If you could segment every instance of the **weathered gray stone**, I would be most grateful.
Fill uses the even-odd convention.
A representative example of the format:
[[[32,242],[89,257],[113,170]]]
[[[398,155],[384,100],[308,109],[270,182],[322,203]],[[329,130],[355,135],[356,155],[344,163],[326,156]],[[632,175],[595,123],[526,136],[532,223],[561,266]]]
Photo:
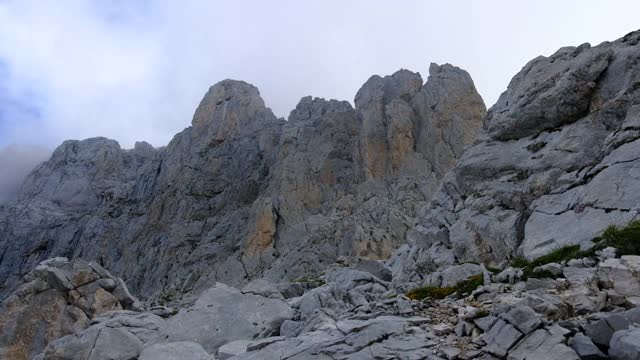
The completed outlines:
[[[629,264],[621,259],[610,258],[598,264],[598,278],[606,287],[614,289],[618,294],[626,296],[640,296],[640,278],[638,273],[632,268],[627,265]]]
[[[213,356],[207,353],[199,344],[191,342],[175,342],[171,343],[155,344],[144,349],[138,358],[138,360],[216,360]]]
[[[49,343],[44,353],[44,360],[68,359],[73,360],[99,360],[103,359],[126,360],[138,357],[145,345],[160,338],[164,338],[165,321],[152,314],[144,313],[139,315],[116,314],[82,331],[61,338]]]
[[[0,357],[13,360],[31,357],[43,351],[48,343],[61,337],[81,331],[90,325],[91,318],[112,311],[131,307],[120,302],[113,294],[116,284],[107,272],[97,271],[89,264],[80,259],[69,260],[65,258],[55,258],[41,262],[34,271],[26,275],[14,292],[0,303]]]
[[[247,346],[252,342],[249,340],[237,340],[231,342],[224,345],[219,348],[217,353],[218,359],[222,360],[226,360],[238,355],[242,354],[247,352]]]
[[[476,326],[477,326],[485,332],[489,330],[495,323],[498,319],[497,317],[490,315],[483,317],[474,319],[473,321]]]
[[[536,359],[543,360],[581,360],[574,350],[564,344],[565,340],[563,336],[554,334],[544,329],[539,329],[534,332],[509,353],[507,360],[532,360]]]
[[[616,331],[613,335],[611,339],[609,351],[609,355],[612,360],[636,360],[640,359],[640,329],[637,328],[633,329]]]
[[[542,324],[541,316],[537,314],[534,310],[527,306],[519,306],[506,313],[500,315],[500,318],[506,321],[512,325],[525,335],[528,334],[537,328]]]
[[[596,345],[608,347],[613,334],[618,331],[627,329],[629,326],[629,321],[619,314],[614,314],[608,316],[593,323],[591,323],[585,326],[585,334],[591,338]]]
[[[578,334],[569,340],[569,345],[577,354],[582,360],[601,360],[606,359],[606,355],[596,346],[594,344],[590,338],[584,335]]]
[[[242,289],[242,293],[247,294],[254,294],[263,296],[269,298],[284,300],[283,296],[277,287],[273,284],[265,280],[261,279],[257,279],[252,281],[244,287]]]
[[[494,280],[498,282],[509,283],[513,284],[517,282],[522,278],[523,274],[522,269],[509,267],[502,271],[498,274],[494,276]]]
[[[502,320],[498,320],[491,328],[488,332],[483,335],[482,338],[486,345],[483,349],[485,351],[501,357],[506,356],[509,351],[523,335],[523,334],[510,324]]]
[[[168,320],[168,341],[192,341],[200,344],[210,353],[214,353],[218,348],[226,343],[236,340],[250,340],[260,336],[267,336],[277,333],[282,322],[292,318],[294,314],[292,309],[282,300],[269,298],[251,293],[243,293],[234,288],[218,283],[213,287],[201,294],[193,306],[182,310]]]
[[[548,263],[550,264],[545,264],[541,266],[534,268],[534,272],[541,271],[545,271],[557,276],[557,275],[561,275],[563,272],[563,266],[559,264],[555,263]]]

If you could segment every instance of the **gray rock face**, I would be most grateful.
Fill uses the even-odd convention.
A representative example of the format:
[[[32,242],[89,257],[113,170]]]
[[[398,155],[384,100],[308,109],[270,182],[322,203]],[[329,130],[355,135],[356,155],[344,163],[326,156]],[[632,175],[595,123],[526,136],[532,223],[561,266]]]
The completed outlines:
[[[580,359],[587,360],[602,360],[607,358],[598,347],[596,347],[589,337],[582,335],[577,335],[569,341],[569,346],[576,352]]]
[[[640,77],[640,66],[635,60],[640,52],[640,32],[633,32],[619,40],[592,47],[586,44],[576,48],[563,48],[551,56],[535,58],[517,74],[499,100],[489,111],[482,131],[475,143],[466,150],[453,169],[444,177],[441,187],[433,196],[431,203],[420,212],[418,225],[408,233],[409,246],[401,248],[393,257],[394,281],[401,283],[410,281],[419,283],[428,272],[452,265],[449,260],[438,264],[444,253],[458,262],[477,262],[495,266],[504,265],[508,259],[515,256],[538,257],[560,246],[578,244],[586,246],[608,226],[625,224],[638,216],[640,133],[636,127],[640,97],[635,85]]]
[[[82,330],[89,326],[92,318],[111,311],[126,309],[140,309],[141,305],[136,298],[130,295],[124,283],[110,274],[96,263],[88,263],[80,259],[70,261],[65,258],[53,258],[41,263],[23,278],[22,284],[9,296],[0,303],[0,359],[25,359],[42,352],[47,344],[56,339]]]
[[[174,342],[176,343],[155,344],[144,349],[137,360],[216,360],[213,356],[207,353],[199,344],[191,342]]]
[[[640,359],[640,329],[634,329],[619,331],[614,334],[611,340],[611,347],[608,355],[614,360],[636,360]]]
[[[82,331],[61,338],[49,343],[44,353],[44,360],[104,360],[108,359],[119,360],[136,359],[141,353],[143,348],[151,344],[162,336],[165,325],[164,320],[154,315],[147,313],[139,314],[119,313],[115,312],[105,319],[97,319],[98,323]]]
[[[573,349],[566,345],[564,336],[556,334],[544,329],[539,329],[534,332],[521,343],[511,352],[507,358],[509,360],[532,360],[536,359],[555,360],[580,360],[580,358]]]
[[[168,320],[167,332],[169,341],[192,341],[201,344],[209,353],[213,353],[223,344],[236,340],[250,340],[277,334],[282,323],[293,318],[295,312],[281,299],[275,299],[252,293],[244,293],[234,288],[221,284],[217,284],[212,288],[203,292],[192,307],[184,309]]]
[[[260,276],[277,283],[319,273],[341,256],[386,259],[404,240],[405,232],[414,226],[417,210],[426,204],[442,178],[473,139],[486,110],[467,72],[450,65],[431,65],[429,80],[424,84],[419,74],[403,70],[389,77],[372,77],[357,94],[355,110],[348,102],[304,97],[286,120],[276,118],[252,85],[239,81],[225,80],[211,87],[196,110],[190,127],[178,134],[166,147],[155,149],[144,142],[123,151],[115,141],[102,138],[65,142],[27,177],[17,202],[0,206],[0,299],[13,290],[18,279],[46,257],[59,256],[95,260],[123,278],[136,294],[144,298],[165,302],[177,301],[183,293],[199,293],[219,281],[238,286]]]
[[[614,314],[587,325],[585,328],[586,335],[590,337],[595,344],[604,347],[608,347],[612,337],[615,332],[627,329],[629,326],[629,322],[623,316]]]

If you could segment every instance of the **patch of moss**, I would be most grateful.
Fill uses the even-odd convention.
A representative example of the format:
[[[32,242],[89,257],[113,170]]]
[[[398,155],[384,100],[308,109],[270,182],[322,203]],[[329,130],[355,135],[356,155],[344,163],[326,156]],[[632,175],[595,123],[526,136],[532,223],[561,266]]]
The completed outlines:
[[[442,299],[452,294],[456,293],[462,296],[469,294],[478,287],[484,284],[484,279],[482,274],[472,276],[467,279],[457,283],[454,287],[435,287],[433,286],[421,287],[410,290],[406,295],[409,298],[415,300],[422,300],[427,298],[436,299]]]
[[[318,287],[325,285],[325,280],[319,277],[305,276],[297,279],[293,280],[294,283],[303,283],[308,285],[308,286],[313,288]]]
[[[421,287],[410,290],[406,295],[409,298],[413,300],[422,300],[427,298],[438,299],[442,299],[456,292],[455,288],[451,287],[440,287],[429,286],[425,287]]]
[[[501,272],[503,271],[500,269],[488,266],[485,266],[486,269],[490,272],[495,275],[500,273]]]
[[[549,278],[556,279],[562,277],[562,275],[557,275],[547,270],[540,270],[536,271],[524,272],[525,278]]]
[[[515,258],[511,261],[510,266],[516,268],[524,268],[530,265],[530,261],[523,257],[518,257],[516,258]]]
[[[490,312],[488,310],[482,309],[481,308],[476,314],[475,318],[482,318],[486,317],[490,315]]]

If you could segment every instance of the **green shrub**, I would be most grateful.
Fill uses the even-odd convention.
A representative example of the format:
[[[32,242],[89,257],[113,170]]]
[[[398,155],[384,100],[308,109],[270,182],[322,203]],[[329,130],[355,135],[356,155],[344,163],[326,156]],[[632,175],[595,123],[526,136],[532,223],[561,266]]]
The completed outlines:
[[[490,313],[489,311],[485,309],[480,309],[476,314],[475,318],[482,318],[486,317],[490,315]]]
[[[636,220],[631,222],[626,226],[621,228],[612,225],[607,228],[600,237],[593,240],[596,244],[595,249],[603,249],[607,247],[615,247],[618,251],[618,255],[640,255],[640,221]]]

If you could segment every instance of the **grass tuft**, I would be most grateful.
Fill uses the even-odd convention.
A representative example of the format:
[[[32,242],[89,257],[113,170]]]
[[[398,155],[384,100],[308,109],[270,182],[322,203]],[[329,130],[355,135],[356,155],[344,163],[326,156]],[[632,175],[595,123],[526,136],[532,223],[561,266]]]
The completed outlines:
[[[455,293],[459,295],[464,296],[469,294],[478,287],[484,284],[483,274],[479,274],[470,277],[458,283],[452,287],[433,287],[435,286],[419,287],[411,290],[405,295],[409,298],[415,300],[422,300],[427,298],[436,299],[442,299]]]
[[[440,287],[428,286],[426,287],[419,287],[411,290],[405,295],[409,298],[413,300],[422,300],[427,298],[438,299],[442,299],[456,292],[454,287]]]
[[[640,255],[640,221],[636,220],[631,222],[626,226],[621,228],[612,225],[607,228],[600,237],[593,240],[596,244],[595,249],[603,249],[607,247],[613,247],[617,249],[619,255]]]
[[[484,278],[482,274],[478,274],[470,277],[467,279],[458,283],[455,287],[458,294],[462,296],[468,295],[480,286],[484,285]]]
[[[545,255],[532,260],[528,260],[524,258],[517,258],[512,261],[510,266],[523,269],[524,279],[531,277],[534,278],[556,278],[560,277],[546,271],[533,272],[533,268],[551,263],[559,263],[570,260],[594,256],[596,251],[609,247],[613,247],[617,249],[619,255],[640,255],[640,221],[634,221],[623,227],[611,226],[607,227],[601,235],[592,241],[596,244],[590,249],[582,252],[579,245],[566,246],[558,248]]]

